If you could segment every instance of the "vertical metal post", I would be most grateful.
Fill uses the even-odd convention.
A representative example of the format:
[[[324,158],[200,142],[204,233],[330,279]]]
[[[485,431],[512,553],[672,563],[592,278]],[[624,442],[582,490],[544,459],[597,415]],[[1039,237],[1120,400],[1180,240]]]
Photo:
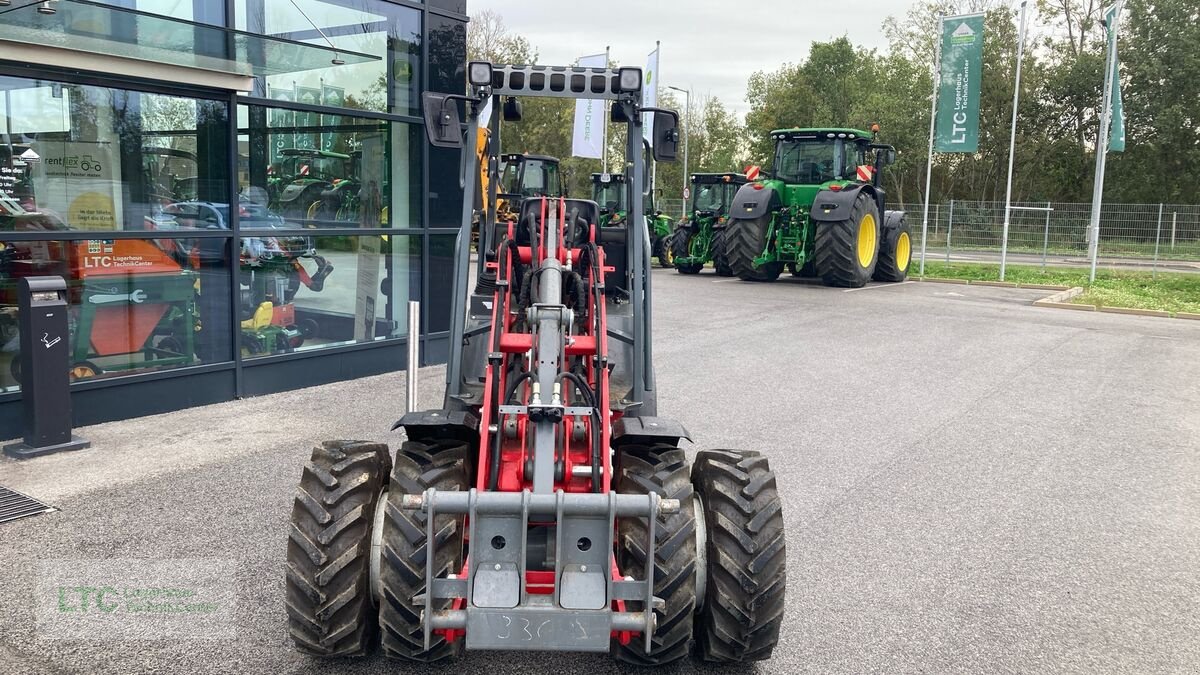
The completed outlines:
[[[1050,222],[1052,211],[1051,202],[1048,201],[1046,215],[1043,253],[1042,262],[1042,271],[1044,275],[1046,270]]]
[[[1018,117],[1019,100],[1025,37],[1027,0],[1022,0],[1016,72],[1014,90],[1009,155],[1004,219],[1003,221],[999,281],[1005,281],[1008,241],[1010,224],[1013,174],[1015,153],[1015,141]]]
[[[951,199],[950,201],[948,219],[948,224],[946,240],[946,263],[949,264],[951,257],[951,241],[953,220],[955,200]]]
[[[1170,247],[1172,251],[1174,251],[1176,240],[1176,232],[1177,216],[1177,212],[1172,212],[1171,239],[1171,243]]]
[[[1161,238],[1161,234],[1164,206],[1161,202],[1159,212],[1157,223],[1155,246],[1154,253],[1154,257],[1152,265],[1152,279],[1156,279],[1157,267],[1157,262],[1159,255],[1159,246]]]
[[[420,302],[409,300],[408,305],[408,359],[406,371],[407,384],[406,391],[406,407],[405,412],[413,412],[417,409],[418,401],[418,374],[420,363]]]
[[[1103,192],[1111,119],[1113,79],[1116,69],[1117,26],[1111,26],[1106,33],[1106,54],[1104,88],[1099,128],[1096,146],[1097,153],[1093,192],[1092,209],[1089,231],[1089,252],[1090,264],[1089,283],[1094,283],[1098,259],[1100,240],[1100,222],[1103,197]],[[1122,0],[1118,0],[1114,20],[1119,24],[1122,11]],[[1111,38],[1107,33],[1112,32]]]
[[[939,14],[934,66],[932,74],[931,115],[930,123],[926,181],[923,212],[921,263],[920,274],[924,277],[925,269],[925,256],[928,233],[928,222],[931,185],[932,165],[937,107],[940,79],[940,64],[944,17]]]

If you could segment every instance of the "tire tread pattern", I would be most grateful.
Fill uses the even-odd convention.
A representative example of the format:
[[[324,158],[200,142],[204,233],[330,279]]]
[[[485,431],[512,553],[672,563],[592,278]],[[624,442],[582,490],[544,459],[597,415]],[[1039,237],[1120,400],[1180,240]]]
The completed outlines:
[[[770,658],[777,643],[783,618],[786,581],[786,557],[782,506],[777,493],[776,480],[766,457],[756,452],[719,450],[699,452],[693,470],[693,482],[704,504],[707,534],[707,578],[705,603],[697,632],[701,655],[706,661],[725,662],[759,661]]]
[[[384,444],[359,441],[327,441],[312,450],[311,460],[305,465],[292,509],[287,552],[286,603],[290,634],[298,650],[314,656],[337,657],[364,655],[372,646],[376,630],[374,603],[371,593],[369,562],[372,528],[380,494],[391,464],[388,447]]]

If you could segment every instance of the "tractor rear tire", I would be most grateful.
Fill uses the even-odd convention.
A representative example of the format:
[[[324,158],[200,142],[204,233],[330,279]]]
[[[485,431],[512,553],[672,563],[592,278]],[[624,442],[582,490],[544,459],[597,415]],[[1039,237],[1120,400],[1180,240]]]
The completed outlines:
[[[700,273],[704,266],[702,263],[683,264],[677,261],[691,256],[691,244],[695,235],[688,229],[677,229],[671,236],[669,244],[672,251],[674,265],[679,274],[692,275]]]
[[[385,444],[356,441],[328,441],[313,450],[310,462],[305,465],[293,506],[287,551],[286,602],[290,634],[298,650],[314,656],[335,657],[364,655],[371,647],[378,627],[370,585],[371,534],[381,491],[390,467],[389,450]]]
[[[911,230],[903,212],[892,212],[885,213],[884,229],[879,254],[879,259],[873,277],[877,281],[898,283],[906,280],[912,257],[912,241]]]
[[[463,641],[447,642],[444,636],[434,633],[429,651],[424,649],[424,629],[421,619],[424,606],[413,601],[414,596],[425,593],[427,552],[426,537],[427,513],[422,510],[407,510],[402,507],[403,496],[421,494],[431,487],[441,491],[465,491],[469,489],[467,467],[469,447],[465,442],[449,440],[426,443],[406,441],[397,452],[385,504],[380,562],[380,584],[382,592],[379,615],[382,645],[386,656],[408,662],[433,663],[457,657],[463,650]],[[448,515],[436,516],[435,529],[437,536],[433,573],[436,579],[461,572],[464,556],[464,516]],[[434,610],[450,609],[453,600],[434,600]]]
[[[712,257],[715,270],[718,276],[725,277],[731,277],[736,276],[729,264],[726,248],[726,228],[713,229],[712,245]]]
[[[662,610],[656,610],[657,626],[653,635],[651,654],[644,651],[644,637],[635,637],[628,646],[614,639],[610,652],[619,661],[642,666],[664,665],[684,658],[690,653],[696,604],[696,527],[694,494],[685,452],[668,443],[649,446],[625,446],[619,450],[620,473],[617,478],[615,491],[624,494],[658,494],[662,499],[680,499],[681,510],[675,515],[659,514],[655,527],[654,578],[654,595],[666,602]],[[621,575],[644,578],[648,524],[645,518],[626,518],[618,521],[617,544],[617,563]],[[642,603],[629,601],[629,611],[642,611]]]
[[[659,268],[673,268],[671,245],[671,235],[656,238],[652,241],[653,257],[657,258]]]
[[[742,280],[767,282],[776,280],[784,269],[784,262],[770,262],[756,268],[753,261],[763,254],[767,247],[767,237],[770,226],[771,214],[766,214],[756,219],[739,219],[731,221],[726,227],[725,248],[728,262],[731,269]]]
[[[743,662],[769,659],[777,643],[783,618],[786,581],[786,559],[782,505],[778,495],[775,478],[766,458],[755,452],[717,450],[698,452],[692,475],[693,484],[702,504],[706,536],[706,584],[697,633],[700,655],[707,662]]]
[[[856,288],[864,286],[872,277],[879,257],[880,219],[876,202],[869,194],[860,192],[851,209],[850,217],[846,220],[829,222],[821,221],[816,223],[815,252],[815,266],[817,273],[828,286]]]

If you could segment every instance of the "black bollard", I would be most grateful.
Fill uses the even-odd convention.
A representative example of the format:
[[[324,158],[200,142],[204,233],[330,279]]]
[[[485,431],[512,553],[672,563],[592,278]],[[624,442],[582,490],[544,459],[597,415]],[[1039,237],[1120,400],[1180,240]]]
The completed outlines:
[[[69,372],[70,358],[67,286],[62,277],[29,277],[19,280],[19,312],[21,379],[25,429],[24,442],[4,446],[5,453],[15,458],[29,458],[53,453],[88,448],[90,443],[73,435]]]

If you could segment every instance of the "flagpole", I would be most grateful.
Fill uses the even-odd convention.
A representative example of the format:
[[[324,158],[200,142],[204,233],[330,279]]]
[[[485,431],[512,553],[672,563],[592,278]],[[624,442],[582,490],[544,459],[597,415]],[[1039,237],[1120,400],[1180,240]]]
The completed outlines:
[[[655,105],[657,106],[660,99],[659,96],[660,89],[659,84],[662,79],[661,74],[661,41],[656,40],[656,48],[655,52],[656,56],[655,63],[655,67],[659,72],[653,74],[655,93]],[[651,163],[651,198],[655,198],[655,192],[657,184],[657,162],[652,160]]]
[[[933,150],[934,146],[935,126],[940,79],[940,65],[942,38],[944,27],[944,17],[940,14],[936,40],[935,57],[933,72],[933,90],[931,98],[931,113],[927,165],[927,176],[924,199],[924,209],[922,227],[922,240],[920,274],[923,278],[925,271],[925,264],[931,184]]]
[[[1118,0],[1114,20],[1115,25],[1107,28],[1113,33],[1111,39],[1106,39],[1107,47],[1105,81],[1099,131],[1097,141],[1097,153],[1091,217],[1089,227],[1089,252],[1090,264],[1089,283],[1095,283],[1098,258],[1100,219],[1103,197],[1103,190],[1111,120],[1112,86],[1118,27],[1123,1]]]
[[[604,112],[604,121],[602,127],[602,174],[608,174],[607,149],[607,129],[609,121],[609,102],[606,98],[603,102]],[[606,53],[605,51],[606,60],[605,69],[609,68],[611,64],[610,54],[611,46],[606,46]]]
[[[1002,244],[999,279],[1005,281],[1007,252],[1011,215],[1012,188],[1015,152],[1015,141],[1018,118],[1018,111],[1024,47],[1026,31],[1027,0],[1022,0],[1016,72],[1016,79],[1014,87],[1012,120],[1010,136],[1010,150],[1009,155],[1004,220],[1002,231]]]

